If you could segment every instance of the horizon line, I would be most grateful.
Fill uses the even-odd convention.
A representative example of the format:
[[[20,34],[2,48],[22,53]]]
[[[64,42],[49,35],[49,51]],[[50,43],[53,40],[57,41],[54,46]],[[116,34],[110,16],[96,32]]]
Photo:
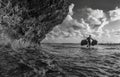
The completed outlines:
[[[81,44],[79,43],[58,43],[59,44]],[[120,43],[97,43],[100,44],[120,44]],[[40,43],[43,44],[45,43]],[[46,42],[46,44],[47,44],[47,43]],[[57,43],[56,43],[56,44],[57,44]]]

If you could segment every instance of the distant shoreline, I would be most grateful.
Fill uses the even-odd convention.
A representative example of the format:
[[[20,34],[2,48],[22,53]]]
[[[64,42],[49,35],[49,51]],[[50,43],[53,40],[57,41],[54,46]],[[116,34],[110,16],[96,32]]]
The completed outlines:
[[[99,45],[120,45],[120,43],[99,43]]]
[[[98,45],[120,45],[120,43],[98,43]],[[43,44],[64,44],[62,45],[67,44],[76,44],[80,45],[80,43],[40,43]]]

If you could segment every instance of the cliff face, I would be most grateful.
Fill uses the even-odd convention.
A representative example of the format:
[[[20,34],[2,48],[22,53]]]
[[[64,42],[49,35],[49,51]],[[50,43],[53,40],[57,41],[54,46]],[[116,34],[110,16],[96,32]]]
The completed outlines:
[[[48,54],[48,51],[47,53],[43,50],[39,48],[24,46],[27,48],[23,48],[16,50],[14,50],[14,46],[16,48],[18,47],[19,49],[19,42],[22,38],[23,43],[25,39],[25,41],[30,41],[30,44],[32,44],[31,42],[35,43],[35,45],[39,44],[45,37],[46,34],[53,29],[53,27],[62,22],[66,16],[68,12],[68,5],[66,1],[67,0],[0,0],[0,39],[10,39],[10,43],[12,39],[12,43],[8,44],[4,46],[3,43],[0,47],[1,48],[0,57],[0,77],[43,77],[56,77],[58,76],[51,76],[52,74],[54,75],[54,71],[55,71],[55,75],[58,74],[63,74],[61,70],[61,73],[58,66],[57,68],[56,62],[53,60],[52,55]],[[20,46],[26,45],[28,44],[20,44]],[[53,71],[53,74],[52,72],[50,71]]]
[[[1,28],[1,32],[6,35],[12,39],[21,39],[21,38],[35,43],[39,43],[44,39],[46,34],[52,30],[53,28],[54,27],[62,22],[66,16],[68,12],[68,5],[69,5],[66,0],[2,0],[0,3],[1,4],[0,15]]]

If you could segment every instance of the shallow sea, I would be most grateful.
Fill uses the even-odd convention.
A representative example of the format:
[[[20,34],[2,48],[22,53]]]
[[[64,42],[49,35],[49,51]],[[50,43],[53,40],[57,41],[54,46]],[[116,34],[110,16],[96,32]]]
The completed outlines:
[[[120,45],[98,45],[91,48],[90,49],[84,46],[80,46],[79,44],[42,44],[42,48],[50,53],[55,55],[56,56],[55,59],[59,62],[59,66],[61,67],[67,72],[68,76],[69,77],[120,77]]]

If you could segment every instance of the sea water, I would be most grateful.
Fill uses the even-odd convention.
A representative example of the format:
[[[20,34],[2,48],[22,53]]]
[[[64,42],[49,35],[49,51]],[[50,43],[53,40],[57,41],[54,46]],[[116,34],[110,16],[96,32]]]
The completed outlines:
[[[120,45],[97,45],[91,48],[87,48],[86,46],[81,46],[78,44],[42,44],[43,49],[47,51],[52,54],[56,55],[58,55],[56,56],[60,58],[57,58],[60,63],[60,66],[64,69],[69,72],[70,75],[68,76],[75,77],[120,77]],[[70,70],[72,71],[69,71]]]

